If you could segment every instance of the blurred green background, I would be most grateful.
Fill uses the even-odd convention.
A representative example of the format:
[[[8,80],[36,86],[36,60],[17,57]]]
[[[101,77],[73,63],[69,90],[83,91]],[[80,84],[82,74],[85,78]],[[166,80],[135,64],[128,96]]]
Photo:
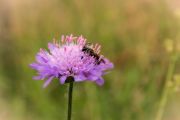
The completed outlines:
[[[37,73],[28,66],[35,60],[35,55],[39,50],[39,48],[47,48],[47,43],[53,40],[53,38],[60,39],[61,35],[68,35],[72,33],[74,35],[82,35],[87,38],[89,42],[97,42],[102,44],[102,54],[109,58],[114,63],[115,67],[109,74],[104,76],[105,80],[104,86],[100,87],[94,83],[90,82],[75,83],[73,103],[73,120],[154,120],[157,112],[159,100],[160,100],[170,61],[170,55],[174,46],[180,52],[180,31],[179,22],[180,14],[179,10],[180,4],[178,0],[93,0],[89,1],[81,0],[0,0],[0,120],[65,120],[67,108],[67,85],[60,85],[56,78],[46,89],[42,88],[43,81],[35,81],[31,78]],[[165,110],[164,120],[180,120],[180,115],[178,116],[180,105],[178,102],[180,98],[179,92],[174,92],[169,96],[169,100]],[[180,68],[180,63],[177,63],[174,75],[178,75]]]

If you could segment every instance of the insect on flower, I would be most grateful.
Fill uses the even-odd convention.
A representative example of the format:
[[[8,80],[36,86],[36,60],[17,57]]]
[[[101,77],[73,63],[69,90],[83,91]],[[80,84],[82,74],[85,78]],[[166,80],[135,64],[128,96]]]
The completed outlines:
[[[61,41],[57,42],[55,39],[53,43],[49,43],[48,46],[49,52],[43,49],[40,49],[36,56],[36,62],[35,62],[29,65],[38,72],[38,75],[33,78],[36,80],[42,80],[47,79],[44,84],[44,88],[45,87],[54,79],[52,78],[57,78],[59,79],[61,84],[68,82],[66,78],[73,77],[75,82],[86,81],[93,81],[97,83],[99,85],[103,85],[104,81],[102,77],[106,72],[108,70],[113,68],[113,64],[106,58],[101,55],[100,54],[100,50],[101,46],[97,44],[94,45],[90,43],[87,43],[85,38],[81,36],[77,37],[71,35],[69,36],[62,36]]]
[[[94,48],[93,49],[93,44],[92,43],[88,43],[86,44],[84,45],[86,46],[83,46],[82,50],[85,54],[86,53],[91,56],[95,58],[96,62],[95,60],[95,64],[99,64],[98,65],[102,62],[105,63],[104,59],[103,61],[103,58],[102,54],[101,56],[97,53],[101,52],[99,50],[101,46],[97,44],[96,44]]]

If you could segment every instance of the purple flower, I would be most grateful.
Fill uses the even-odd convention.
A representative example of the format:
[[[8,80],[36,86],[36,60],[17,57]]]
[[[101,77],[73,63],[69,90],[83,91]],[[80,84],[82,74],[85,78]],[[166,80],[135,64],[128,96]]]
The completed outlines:
[[[59,79],[61,84],[64,84],[69,76],[73,77],[75,82],[85,81],[86,80],[94,81],[99,85],[103,85],[104,81],[102,77],[106,72],[106,70],[113,68],[113,64],[106,58],[99,54],[101,45],[95,44],[95,45],[88,43],[86,43],[86,39],[81,36],[79,37],[75,37],[72,35],[64,37],[63,35],[61,40],[58,44],[58,42],[54,40],[54,42],[48,44],[49,52],[43,49],[40,49],[36,56],[36,62],[35,62],[29,65],[34,69],[38,71],[38,75],[33,78],[33,79],[38,80],[42,80],[46,79],[45,83],[44,83],[43,87],[45,87],[54,79],[52,78],[57,78]]]

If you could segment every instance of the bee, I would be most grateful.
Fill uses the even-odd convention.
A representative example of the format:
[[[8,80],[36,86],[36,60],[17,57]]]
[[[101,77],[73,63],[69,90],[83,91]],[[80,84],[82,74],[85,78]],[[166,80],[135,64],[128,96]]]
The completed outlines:
[[[102,62],[105,63],[104,59],[102,57],[101,58],[99,54],[94,51],[93,46],[91,43],[87,43],[87,45],[86,43],[82,49],[82,51],[90,56],[94,57],[96,61],[95,62],[97,63],[94,63],[98,65]]]

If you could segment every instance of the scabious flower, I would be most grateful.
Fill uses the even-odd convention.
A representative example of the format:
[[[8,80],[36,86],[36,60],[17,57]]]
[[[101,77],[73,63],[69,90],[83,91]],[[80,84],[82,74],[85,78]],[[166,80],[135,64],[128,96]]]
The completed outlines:
[[[44,83],[43,87],[46,87],[53,79],[54,78],[58,78],[61,84],[65,83],[67,78],[71,76],[72,77],[73,77],[75,82],[85,81],[87,80],[96,82],[99,85],[103,85],[104,81],[102,77],[106,72],[106,70],[113,68],[113,64],[106,58],[101,55],[99,55],[100,49],[101,46],[97,44],[93,45],[86,42],[86,39],[81,36],[77,37],[76,38],[72,35],[68,36],[62,36],[61,41],[57,42],[55,39],[53,43],[48,43],[48,46],[49,52],[43,49],[40,49],[36,56],[36,62],[35,62],[29,65],[34,69],[38,71],[38,75],[34,77],[33,78],[33,79],[38,80],[42,80],[46,79],[45,83]]]

